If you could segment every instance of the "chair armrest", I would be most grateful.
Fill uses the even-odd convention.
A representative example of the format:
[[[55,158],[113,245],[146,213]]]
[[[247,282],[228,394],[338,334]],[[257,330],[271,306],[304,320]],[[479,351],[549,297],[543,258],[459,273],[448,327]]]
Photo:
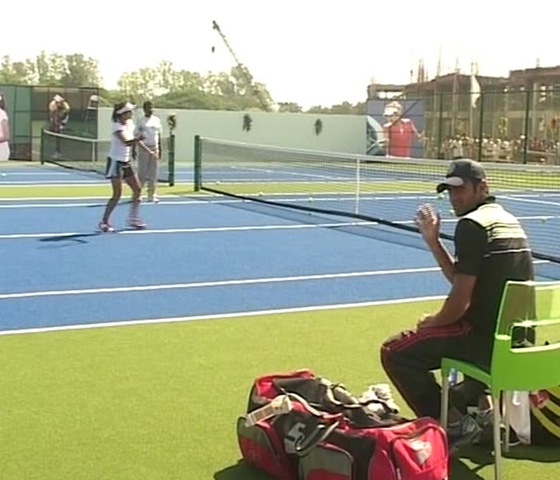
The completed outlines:
[[[556,319],[533,320],[525,320],[518,322],[514,322],[511,327],[524,327],[522,328],[537,326],[548,326],[553,325],[560,324],[560,318]]]

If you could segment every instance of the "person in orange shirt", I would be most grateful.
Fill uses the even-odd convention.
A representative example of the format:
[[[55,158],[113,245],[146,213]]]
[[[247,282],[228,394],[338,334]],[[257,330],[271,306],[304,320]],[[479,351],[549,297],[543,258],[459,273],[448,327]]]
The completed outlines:
[[[402,118],[402,105],[398,102],[394,101],[387,104],[384,110],[384,117],[388,120],[383,126],[385,136],[387,156],[402,157],[411,157],[412,142],[415,137],[419,139],[423,138],[422,134],[418,132],[412,120],[407,118]]]

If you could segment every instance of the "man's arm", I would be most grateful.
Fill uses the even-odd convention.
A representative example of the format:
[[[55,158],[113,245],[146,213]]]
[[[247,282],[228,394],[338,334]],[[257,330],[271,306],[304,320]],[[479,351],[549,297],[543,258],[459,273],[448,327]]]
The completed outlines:
[[[454,260],[452,256],[441,240],[438,238],[428,243],[428,247],[429,247],[435,259],[442,271],[447,280],[452,284],[454,284],[455,275],[454,266]]]
[[[453,284],[454,272],[454,262],[453,258],[448,250],[440,239],[440,228],[441,220],[439,215],[432,206],[428,205],[423,205],[418,209],[416,217],[416,223],[426,243],[429,248],[447,280]]]
[[[384,143],[385,155],[389,157],[390,143],[390,132],[389,125],[391,124],[384,124],[383,127],[384,139]]]
[[[418,325],[419,328],[444,326],[453,324],[460,320],[469,308],[473,291],[475,286],[477,277],[458,273],[454,277],[451,290],[446,300],[438,312],[421,318]]]
[[[412,130],[415,135],[418,139],[423,139],[423,135],[420,131],[419,133],[413,121],[411,119],[411,124]]]
[[[486,230],[480,225],[468,219],[461,219],[458,224],[455,234],[455,240],[457,252],[457,261],[452,267],[452,287],[448,297],[438,312],[430,315],[426,315],[419,320],[418,328],[443,326],[452,324],[460,320],[469,308],[477,279],[481,271],[481,263],[487,247]]]

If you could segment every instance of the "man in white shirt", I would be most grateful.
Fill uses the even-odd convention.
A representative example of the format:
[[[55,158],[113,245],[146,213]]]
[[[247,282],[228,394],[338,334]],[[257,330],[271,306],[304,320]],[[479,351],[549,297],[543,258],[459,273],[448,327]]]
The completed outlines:
[[[157,190],[159,163],[162,150],[161,146],[162,126],[160,118],[153,113],[153,105],[151,101],[147,101],[143,103],[144,116],[139,119],[136,125],[136,136],[141,136],[144,138],[143,142],[146,148],[142,148],[138,149],[138,173],[140,182],[142,189],[147,184],[148,201],[156,203],[159,201],[157,195]]]

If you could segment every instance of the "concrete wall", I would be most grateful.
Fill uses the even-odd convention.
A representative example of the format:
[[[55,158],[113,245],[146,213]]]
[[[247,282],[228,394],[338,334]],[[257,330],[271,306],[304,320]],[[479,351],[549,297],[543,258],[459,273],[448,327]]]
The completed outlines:
[[[238,112],[199,110],[175,110],[157,109],[156,113],[162,120],[166,133],[167,129],[166,119],[169,113],[175,113],[177,118],[176,139],[176,161],[187,162],[193,161],[194,135],[233,141],[240,141],[249,143],[326,151],[364,154],[366,149],[366,117],[362,115],[348,115],[248,112],[252,120],[251,131],[243,131],[243,117],[247,112]],[[99,108],[98,138],[105,139],[110,138],[111,108]],[[315,123],[319,118],[322,123],[322,131],[318,136],[315,131]]]

